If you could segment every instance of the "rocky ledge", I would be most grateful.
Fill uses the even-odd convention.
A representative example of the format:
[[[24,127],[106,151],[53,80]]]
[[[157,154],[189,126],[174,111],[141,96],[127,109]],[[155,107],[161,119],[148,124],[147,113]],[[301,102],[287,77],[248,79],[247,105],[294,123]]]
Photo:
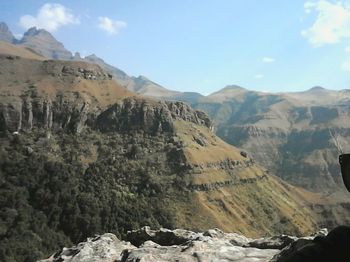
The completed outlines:
[[[70,248],[65,248],[48,258],[40,262],[81,262],[85,261],[94,262],[128,262],[179,261],[191,262],[198,261],[241,261],[245,262],[272,261],[281,262],[293,252],[311,243],[316,236],[325,236],[328,232],[324,229],[312,236],[299,238],[291,236],[283,235],[258,239],[253,239],[234,233],[225,233],[218,229],[212,229],[202,233],[198,233],[181,229],[172,230],[166,229],[152,230],[148,227],[144,227],[140,229],[128,232],[127,237],[128,242],[120,240],[114,235],[110,233],[87,239],[88,240]]]
[[[74,133],[80,133],[84,127],[89,126],[102,132],[128,132],[132,130],[139,131],[141,130],[148,134],[157,134],[157,132],[174,132],[174,121],[178,119],[186,121],[213,129],[213,124],[206,114],[201,111],[195,110],[186,104],[181,102],[158,102],[151,100],[131,97],[120,100],[103,111],[84,95],[77,93],[60,94],[53,99],[47,99],[43,97],[32,97],[29,95],[19,98],[14,102],[9,103],[0,101],[0,131],[11,131],[9,132],[30,131],[35,127],[56,130],[65,130]]]

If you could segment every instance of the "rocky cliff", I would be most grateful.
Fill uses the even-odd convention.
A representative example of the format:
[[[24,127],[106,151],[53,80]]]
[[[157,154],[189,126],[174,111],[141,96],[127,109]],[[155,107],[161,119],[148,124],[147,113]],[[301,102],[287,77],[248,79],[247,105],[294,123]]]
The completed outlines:
[[[327,235],[327,230],[323,230],[311,236],[298,238],[294,236],[282,235],[257,239],[248,238],[239,234],[231,233],[225,233],[218,229],[212,229],[199,233],[181,229],[171,230],[167,229],[151,230],[148,226],[141,229],[128,232],[127,240],[131,242],[120,241],[115,235],[109,233],[92,238],[88,238],[86,242],[79,243],[78,245],[70,248],[65,248],[48,258],[40,262],[63,262],[102,261],[107,262],[166,261],[234,261],[248,261],[265,262],[269,261],[282,262],[292,253],[299,249],[310,244],[314,238]],[[333,257],[337,257],[335,253]]]
[[[93,127],[102,131],[113,131],[118,132],[143,129],[146,133],[167,132],[174,132],[173,120],[179,119],[211,128],[212,124],[209,118],[203,112],[194,110],[184,103],[178,102],[158,102],[147,99],[142,99],[137,97],[121,100],[125,97],[133,95],[113,82],[111,75],[103,71],[97,66],[81,62],[36,61],[5,55],[0,55],[1,64],[0,69],[5,73],[0,76],[0,82],[5,84],[2,88],[4,92],[0,100],[0,121],[1,131],[29,131],[35,128],[41,128],[57,130],[61,129],[79,133],[84,126]],[[12,73],[18,76],[15,81],[10,81]],[[107,105],[112,105],[105,111]]]

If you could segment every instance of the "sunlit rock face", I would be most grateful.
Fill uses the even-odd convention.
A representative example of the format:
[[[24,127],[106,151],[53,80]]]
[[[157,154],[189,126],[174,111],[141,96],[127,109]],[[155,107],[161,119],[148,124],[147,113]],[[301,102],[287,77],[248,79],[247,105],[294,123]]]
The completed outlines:
[[[242,235],[231,233],[225,233],[218,229],[213,229],[203,232],[195,232],[181,229],[171,230],[162,228],[158,230],[152,230],[148,227],[144,227],[139,230],[129,231],[127,237],[129,242],[121,241],[114,235],[110,233],[87,239],[88,240],[70,248],[65,248],[48,258],[40,262],[81,262],[85,261],[102,262],[132,262],[147,261],[151,262],[162,261],[182,261],[194,262],[201,261],[205,262],[214,261],[243,261],[250,262],[281,261],[306,245],[310,245],[315,237],[327,235],[327,230],[323,230],[317,233],[312,236],[299,238],[292,236],[285,235],[256,239],[248,238]]]

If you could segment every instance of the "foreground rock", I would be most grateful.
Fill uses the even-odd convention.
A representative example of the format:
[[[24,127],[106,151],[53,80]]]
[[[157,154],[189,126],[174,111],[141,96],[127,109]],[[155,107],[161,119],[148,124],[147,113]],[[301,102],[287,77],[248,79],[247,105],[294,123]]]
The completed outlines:
[[[120,241],[114,234],[106,233],[106,234],[92,238],[88,238],[86,242],[79,243],[78,245],[70,248],[64,248],[59,252],[53,255],[49,258],[41,261],[42,262],[48,262],[52,261],[59,262],[83,262],[109,262],[120,261],[122,252],[127,250],[137,248],[128,242]]]
[[[281,261],[293,251],[311,243],[315,236],[327,234],[327,231],[323,231],[313,236],[300,238],[283,235],[279,236],[257,239],[251,239],[235,233],[225,233],[218,229],[212,229],[202,233],[198,233],[182,229],[170,230],[166,229],[152,230],[148,227],[144,227],[139,230],[129,231],[127,237],[130,242],[125,242],[118,239],[115,235],[108,233],[94,238],[90,238],[85,242],[81,243],[71,248],[66,248],[47,259],[40,262],[83,262],[87,261],[95,262],[99,261],[104,262],[127,262],[178,261],[199,261],[203,262],[210,261],[241,261],[245,262],[274,261]]]

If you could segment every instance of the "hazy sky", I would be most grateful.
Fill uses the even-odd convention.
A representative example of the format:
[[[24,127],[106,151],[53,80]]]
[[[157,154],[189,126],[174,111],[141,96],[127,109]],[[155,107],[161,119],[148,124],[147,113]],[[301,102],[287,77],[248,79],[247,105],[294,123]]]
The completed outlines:
[[[102,1],[90,0],[58,1],[52,2],[37,0],[0,0],[0,18],[9,25],[13,33],[19,36],[29,27],[34,25],[48,30],[71,51],[78,51],[83,55],[94,53],[109,63],[123,70],[130,75],[143,75],[168,88],[183,91],[194,91],[207,94],[231,84],[236,84],[251,89],[263,91],[294,91],[303,90],[319,85],[331,89],[341,89],[350,88],[350,1],[337,1],[325,0],[313,1],[291,0],[178,0],[174,1],[154,0],[118,0]]]

